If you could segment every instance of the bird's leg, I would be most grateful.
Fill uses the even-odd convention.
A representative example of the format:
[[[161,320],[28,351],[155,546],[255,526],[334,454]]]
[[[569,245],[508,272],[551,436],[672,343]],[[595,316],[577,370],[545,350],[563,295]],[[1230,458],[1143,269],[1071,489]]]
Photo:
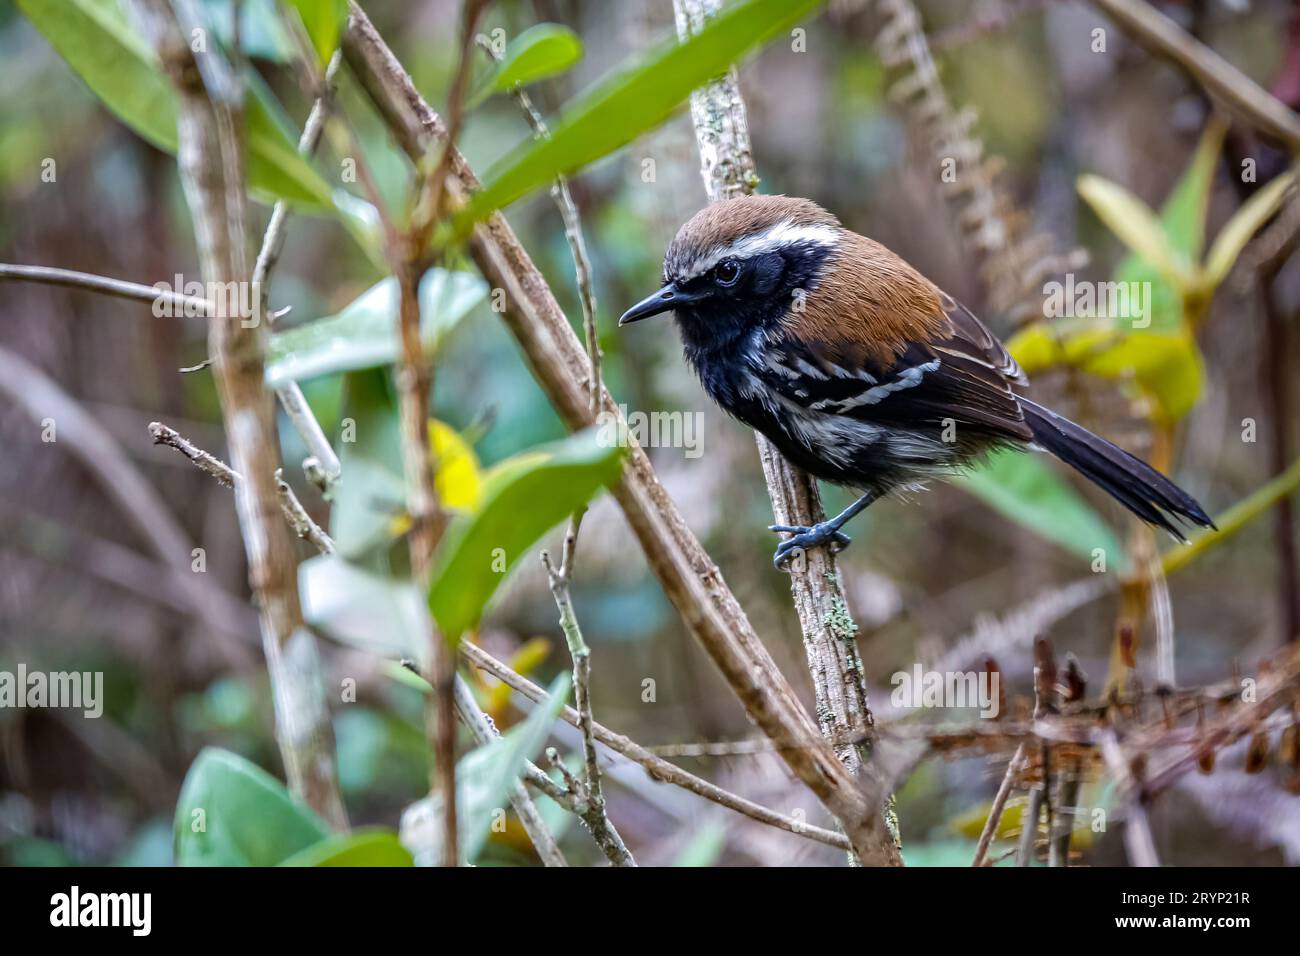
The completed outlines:
[[[829,543],[835,554],[847,547],[852,540],[839,530],[842,526],[872,503],[877,496],[875,492],[867,492],[852,504],[834,517],[810,527],[804,526],[774,525],[769,526],[770,531],[790,533],[791,537],[781,542],[775,552],[774,565],[779,569],[792,558],[795,552]]]

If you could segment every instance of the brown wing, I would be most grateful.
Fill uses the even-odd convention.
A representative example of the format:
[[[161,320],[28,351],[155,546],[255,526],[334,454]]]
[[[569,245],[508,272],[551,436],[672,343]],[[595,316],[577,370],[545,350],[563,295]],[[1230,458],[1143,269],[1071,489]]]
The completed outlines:
[[[967,309],[945,295],[941,297],[944,315],[926,341],[912,341],[882,359],[843,339],[810,339],[805,336],[790,336],[769,344],[765,370],[767,383],[787,398],[812,412],[843,415],[894,428],[938,427],[948,420],[968,425],[991,437],[1029,441],[1033,439],[1013,386],[1028,384],[1023,372],[992,333]]]

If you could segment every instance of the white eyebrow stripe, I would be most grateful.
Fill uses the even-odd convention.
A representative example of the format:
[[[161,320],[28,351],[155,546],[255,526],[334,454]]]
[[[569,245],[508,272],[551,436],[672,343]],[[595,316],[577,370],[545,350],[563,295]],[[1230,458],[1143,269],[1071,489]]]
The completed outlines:
[[[799,242],[805,242],[824,247],[833,247],[838,244],[838,228],[826,224],[798,225],[789,220],[784,220],[762,231],[745,236],[726,245],[716,248],[693,263],[691,269],[684,278],[688,279],[696,277],[710,270],[725,258],[732,257],[742,259],[754,257]]]

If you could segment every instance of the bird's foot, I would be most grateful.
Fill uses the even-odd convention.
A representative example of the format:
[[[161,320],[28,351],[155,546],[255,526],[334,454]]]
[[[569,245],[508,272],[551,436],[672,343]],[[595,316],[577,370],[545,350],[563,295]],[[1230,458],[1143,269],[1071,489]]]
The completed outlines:
[[[851,542],[850,538],[838,530],[838,526],[832,522],[826,521],[810,527],[806,526],[772,525],[768,527],[770,531],[789,533],[790,537],[780,543],[774,555],[774,566],[780,571],[800,551],[829,544],[833,554],[838,553],[846,548]]]

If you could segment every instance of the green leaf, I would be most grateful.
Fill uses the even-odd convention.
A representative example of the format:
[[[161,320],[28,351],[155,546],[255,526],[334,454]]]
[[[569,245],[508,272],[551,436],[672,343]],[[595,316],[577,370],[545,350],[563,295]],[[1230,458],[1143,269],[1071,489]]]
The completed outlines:
[[[473,99],[475,104],[495,93],[505,92],[566,71],[582,58],[583,52],[582,42],[576,33],[566,26],[553,23],[542,23],[529,28],[508,44],[503,57]]]
[[[118,118],[155,146],[173,154],[177,151],[177,104],[172,88],[148,45],[134,32],[116,0],[19,0],[19,7],[67,63]],[[306,160],[297,154],[296,143],[278,119],[279,106],[256,74],[248,73],[250,95],[245,103],[249,190],[260,197],[278,198],[308,209],[332,209],[329,186]]]
[[[414,661],[423,672],[429,663],[432,626],[427,606],[414,582],[408,579],[387,577],[364,569],[336,554],[315,556],[299,566],[299,583],[304,619],[314,628],[334,639],[387,657],[399,657]]]
[[[375,284],[338,313],[272,334],[268,343],[266,377],[269,387],[328,374],[394,364],[400,353],[398,326],[399,293],[397,280],[391,276]],[[487,296],[488,286],[477,274],[434,268],[424,273],[419,286],[422,337],[428,354],[434,355],[454,328]]]
[[[273,866],[330,836],[331,830],[315,812],[290,794],[283,785],[260,768],[230,751],[209,747],[200,752],[186,776],[177,805],[175,820],[175,858],[178,865],[237,866]]]
[[[620,447],[605,439],[603,432],[594,429],[576,434],[555,445],[517,455],[489,471],[485,477],[482,503],[476,511],[455,518],[446,532],[433,569],[428,603],[445,637],[453,642],[477,623],[487,603],[509,569],[543,534],[590,500],[604,486],[613,483],[619,475]]]
[[[1071,552],[1091,561],[1094,549],[1103,548],[1109,567],[1122,571],[1126,553],[1111,530],[1095,511],[1035,454],[1004,450],[993,454],[978,468],[958,478],[958,484],[1003,514]]]
[[[113,113],[145,139],[159,148],[172,153],[177,149],[176,112],[175,94],[170,83],[159,69],[153,51],[131,28],[117,0],[17,0],[17,5],[55,50]]]
[[[302,20],[304,27],[322,66],[326,65],[338,46],[342,27],[346,21],[348,9],[347,0],[288,0],[289,4],[296,10]]]
[[[366,828],[347,834],[335,835],[301,851],[279,865],[289,867],[410,867],[414,865],[412,855],[401,844],[395,831],[385,828]]]
[[[723,73],[752,48],[788,30],[822,4],[823,0],[744,0],[729,5],[686,42],[659,46],[634,67],[611,76],[569,106],[552,126],[550,138],[522,142],[487,172],[482,190],[474,196],[459,223],[462,228],[525,195],[532,190],[608,154],[667,119],[695,88]]]
[[[1189,263],[1199,262],[1204,247],[1207,214],[1214,178],[1228,124],[1215,114],[1211,118],[1201,136],[1196,151],[1183,174],[1167,198],[1161,210],[1162,227],[1171,247],[1183,255]]]
[[[501,737],[472,751],[457,763],[456,774],[459,844],[463,861],[473,862],[488,839],[494,819],[508,806],[510,789],[519,778],[526,763],[540,752],[568,698],[570,676],[562,672],[548,688],[548,699],[534,708],[525,722]],[[402,817],[401,840],[415,858],[417,865],[433,865],[440,860],[442,824],[439,799],[436,795],[423,799],[407,808]]]

